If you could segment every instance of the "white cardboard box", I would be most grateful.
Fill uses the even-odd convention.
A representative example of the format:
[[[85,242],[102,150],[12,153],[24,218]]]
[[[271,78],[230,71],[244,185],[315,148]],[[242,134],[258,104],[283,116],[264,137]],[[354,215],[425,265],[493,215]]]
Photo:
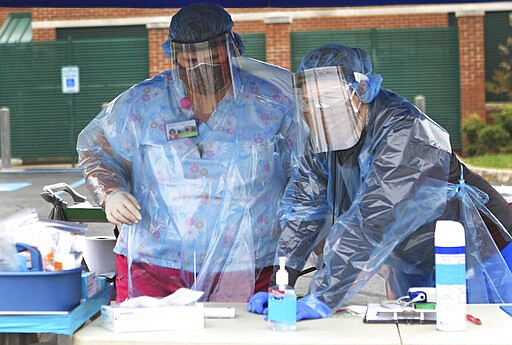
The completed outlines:
[[[196,304],[188,306],[169,306],[133,308],[119,307],[119,305],[105,305],[101,307],[101,312],[102,326],[114,332],[162,331],[177,330],[189,330],[204,329],[204,306],[201,302]]]

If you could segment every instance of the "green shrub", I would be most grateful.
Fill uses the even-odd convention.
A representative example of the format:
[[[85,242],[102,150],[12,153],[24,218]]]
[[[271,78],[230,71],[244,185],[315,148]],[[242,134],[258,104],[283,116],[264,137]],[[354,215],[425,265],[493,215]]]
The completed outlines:
[[[505,151],[505,148],[509,143],[511,139],[510,133],[502,127],[498,125],[494,125],[490,126],[487,126],[479,131],[478,136],[479,147],[483,149],[483,153],[479,152],[479,154],[492,153],[500,153]]]
[[[469,145],[477,145],[478,138],[478,134],[486,125],[481,119],[478,115],[474,114],[471,117],[463,121],[462,130],[466,135]]]
[[[486,125],[478,115],[474,114],[469,118],[470,119],[464,121],[463,124],[463,130],[467,137],[468,141],[472,143],[476,143],[478,136],[479,131],[483,129]]]
[[[503,106],[501,111],[493,116],[494,124],[490,125],[486,124],[479,116],[475,114],[463,122],[462,129],[467,139],[467,146],[465,149],[465,155],[469,157],[474,156],[483,155],[491,153],[512,153],[512,105]]]
[[[495,115],[494,116],[494,123],[499,126],[503,128],[512,136],[512,105],[509,105],[502,107],[501,112]]]

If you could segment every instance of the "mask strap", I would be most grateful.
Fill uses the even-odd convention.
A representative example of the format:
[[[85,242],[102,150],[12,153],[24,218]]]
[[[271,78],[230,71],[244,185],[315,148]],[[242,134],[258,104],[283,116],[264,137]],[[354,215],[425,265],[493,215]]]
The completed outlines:
[[[355,90],[351,88],[352,91],[350,95],[350,103],[353,110],[356,115],[358,115],[360,111],[362,102],[360,100],[358,106],[355,106],[353,102],[353,98],[355,94],[356,96],[356,92]]]

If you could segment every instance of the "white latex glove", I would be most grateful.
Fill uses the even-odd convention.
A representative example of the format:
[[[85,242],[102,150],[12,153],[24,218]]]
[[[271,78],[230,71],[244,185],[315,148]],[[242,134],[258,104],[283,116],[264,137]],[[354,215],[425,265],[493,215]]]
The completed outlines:
[[[115,191],[109,194],[105,202],[105,210],[106,216],[109,222],[116,225],[127,224],[131,224],[138,223],[139,220],[141,220],[140,206],[138,202],[132,195],[127,192],[123,191]]]

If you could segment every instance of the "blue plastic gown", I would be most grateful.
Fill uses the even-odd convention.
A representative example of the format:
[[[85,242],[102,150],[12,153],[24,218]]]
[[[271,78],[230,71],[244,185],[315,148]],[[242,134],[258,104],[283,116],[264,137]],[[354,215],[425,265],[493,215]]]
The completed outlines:
[[[171,71],[163,72],[130,88],[107,105],[101,112],[79,135],[77,147],[80,165],[84,170],[88,187],[100,206],[110,191],[119,189],[129,191],[141,205],[142,220],[136,225],[123,225],[114,252],[125,255],[130,260],[196,273],[195,281],[189,281],[189,286],[205,292],[205,299],[247,301],[253,292],[255,271],[272,265],[280,233],[277,214],[290,169],[290,157],[296,136],[293,123],[293,95],[290,72],[275,66],[241,57],[239,74],[242,88],[238,96],[227,95],[219,103],[207,122],[197,122],[198,135],[176,140],[167,140],[166,124],[180,124],[195,117],[191,110],[179,106],[185,94],[180,80],[173,80]],[[236,291],[223,289],[223,276],[230,272],[237,272],[239,279]]]
[[[325,265],[315,273],[310,286],[310,293],[326,304],[334,311],[341,307],[363,287],[374,274],[378,273],[386,277],[388,298],[396,298],[406,295],[408,287],[434,286],[434,235],[435,221],[439,219],[457,219],[465,225],[467,241],[468,302],[512,302],[512,276],[482,220],[478,210],[489,213],[484,207],[486,195],[465,183],[455,184],[448,183],[451,149],[447,132],[402,97],[388,90],[382,89],[374,101],[369,104],[365,130],[361,139],[352,149],[321,154],[306,152],[295,160],[296,166],[283,200],[281,226],[283,230],[276,256],[288,256],[288,266],[300,271],[315,246],[325,237],[324,256]],[[504,236],[511,237],[500,224]]]

